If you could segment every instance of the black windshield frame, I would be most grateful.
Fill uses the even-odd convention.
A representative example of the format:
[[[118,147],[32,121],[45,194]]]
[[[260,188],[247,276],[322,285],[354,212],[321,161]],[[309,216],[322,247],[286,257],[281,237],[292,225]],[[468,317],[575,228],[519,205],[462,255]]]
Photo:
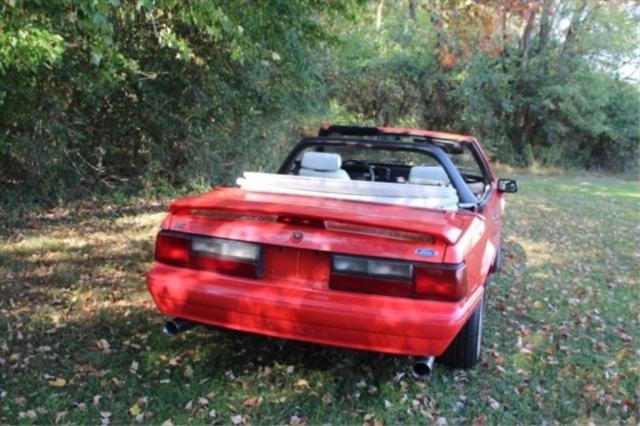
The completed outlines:
[[[303,139],[294,147],[278,170],[278,174],[287,174],[292,168],[296,159],[302,151],[311,147],[331,146],[334,147],[354,147],[368,149],[377,149],[410,151],[425,154],[433,158],[440,163],[447,174],[459,198],[459,204],[467,208],[474,207],[478,204],[478,200],[468,187],[462,176],[457,168],[446,154],[443,149],[429,142],[423,142],[419,144],[408,142],[378,140],[358,138],[340,137],[309,137]]]

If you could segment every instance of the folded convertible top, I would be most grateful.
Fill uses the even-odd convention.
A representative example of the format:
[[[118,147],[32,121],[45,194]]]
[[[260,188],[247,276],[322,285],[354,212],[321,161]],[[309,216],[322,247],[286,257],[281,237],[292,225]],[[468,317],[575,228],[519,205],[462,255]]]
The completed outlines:
[[[245,172],[244,177],[237,180],[237,184],[246,191],[253,192],[263,192],[281,194],[313,196],[338,199],[435,209],[454,210],[458,208],[458,198],[455,188],[448,186],[439,186],[419,185],[408,183],[396,183],[342,180],[314,177],[250,172]]]

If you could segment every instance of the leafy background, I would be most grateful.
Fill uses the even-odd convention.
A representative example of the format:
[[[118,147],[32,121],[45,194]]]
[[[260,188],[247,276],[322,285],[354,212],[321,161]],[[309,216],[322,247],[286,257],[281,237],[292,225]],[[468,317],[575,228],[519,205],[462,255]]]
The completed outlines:
[[[302,134],[313,134],[322,122],[403,125],[465,132],[477,135],[497,162],[520,166],[543,165],[637,174],[639,150],[638,29],[638,2],[589,0],[489,1],[434,0],[323,1],[319,0],[218,1],[136,0],[4,0],[0,5],[0,194],[2,205],[56,204],[66,200],[109,194],[117,196],[187,190],[231,181],[246,168],[273,170],[289,148]],[[628,75],[636,69],[635,80]]]

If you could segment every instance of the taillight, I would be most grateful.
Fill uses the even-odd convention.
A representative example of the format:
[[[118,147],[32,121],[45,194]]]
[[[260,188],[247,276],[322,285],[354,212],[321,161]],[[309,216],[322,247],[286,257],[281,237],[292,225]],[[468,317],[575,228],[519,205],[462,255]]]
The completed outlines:
[[[180,266],[203,270],[209,270],[234,275],[249,277],[260,277],[261,245],[240,241],[178,233],[164,230],[158,234],[156,242],[155,259],[160,262]]]
[[[333,255],[329,287],[335,290],[403,297],[411,297],[427,299],[456,301],[465,297],[467,293],[467,270],[465,264],[432,264],[342,255]]]
[[[355,292],[386,295],[390,296],[409,297],[413,296],[413,273],[414,265],[409,262],[381,259],[376,259],[354,256],[334,255],[332,259],[331,275],[329,285],[331,289]]]
[[[467,269],[465,263],[459,264],[417,264],[415,271],[415,293],[416,297],[421,298],[449,300],[457,301],[465,297],[467,293]]]
[[[189,263],[190,240],[187,235],[163,231],[159,232],[156,240],[155,253],[155,258],[157,261],[170,264],[183,266]]]
[[[190,265],[198,269],[212,270],[228,274],[251,277],[258,277],[260,274],[260,268],[261,246],[251,243],[217,238],[205,237],[194,237],[191,238],[191,248]]]
[[[374,259],[362,257],[339,255],[335,255],[333,258],[332,270],[337,273],[356,274],[361,274],[383,278],[394,279],[398,280],[411,281],[413,274],[413,264],[407,262],[379,259]]]

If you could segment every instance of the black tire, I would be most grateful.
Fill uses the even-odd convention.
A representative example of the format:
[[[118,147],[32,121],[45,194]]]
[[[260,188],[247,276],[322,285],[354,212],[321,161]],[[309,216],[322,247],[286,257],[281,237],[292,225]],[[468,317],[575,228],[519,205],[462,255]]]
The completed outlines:
[[[491,267],[491,273],[496,273],[500,272],[502,265],[502,261],[503,257],[502,252],[502,244],[500,244],[497,249],[496,255],[493,263]]]
[[[438,361],[443,364],[451,368],[458,369],[467,369],[476,365],[481,360],[481,345],[485,303],[485,296],[483,298],[458,334],[446,350],[444,354],[439,357]]]

